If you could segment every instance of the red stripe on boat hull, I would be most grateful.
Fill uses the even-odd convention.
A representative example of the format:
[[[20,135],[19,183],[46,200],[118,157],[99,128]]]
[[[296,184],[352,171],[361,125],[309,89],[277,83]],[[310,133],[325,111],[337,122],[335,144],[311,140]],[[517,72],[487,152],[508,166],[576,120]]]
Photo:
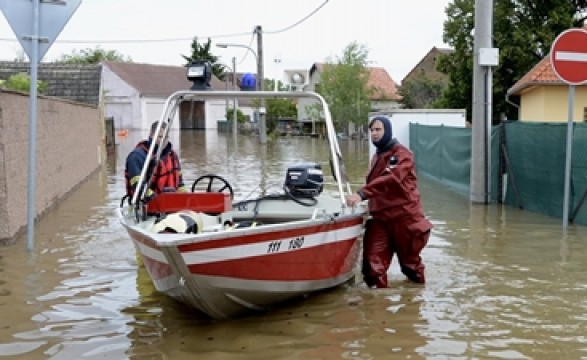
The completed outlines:
[[[351,239],[305,249],[277,254],[272,254],[225,261],[218,261],[210,263],[187,265],[191,273],[196,274],[229,277],[251,280],[286,281],[296,281],[319,280],[337,277],[352,270],[357,258],[359,242],[355,239]]]

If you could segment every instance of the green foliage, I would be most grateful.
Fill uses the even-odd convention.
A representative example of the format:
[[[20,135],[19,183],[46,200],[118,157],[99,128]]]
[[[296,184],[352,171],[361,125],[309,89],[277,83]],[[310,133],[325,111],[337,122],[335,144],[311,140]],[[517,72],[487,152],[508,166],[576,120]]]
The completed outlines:
[[[25,73],[19,73],[11,75],[7,80],[0,80],[0,87],[3,88],[19,91],[29,93],[30,89],[30,76]],[[48,86],[48,84],[41,80],[37,80],[37,92],[40,94],[44,94]]]
[[[509,118],[517,118],[517,109],[507,104],[506,99],[507,90],[529,71],[548,53],[553,41],[559,33],[571,27],[580,25],[585,17],[581,17],[577,14],[584,14],[587,7],[587,0],[557,0],[540,2],[528,1],[495,0],[493,30],[494,47],[499,48],[499,65],[493,71],[493,80],[494,124],[503,113]],[[469,121],[472,114],[472,87],[474,35],[474,10],[475,0],[455,0],[446,7],[447,20],[444,25],[443,40],[454,49],[454,53],[441,56],[438,63],[438,70],[449,75],[449,84],[435,105],[446,108],[466,108]]]
[[[266,121],[267,129],[269,133],[273,132],[277,127],[279,119],[297,119],[297,109],[296,102],[292,99],[279,98],[275,99],[265,99]],[[264,79],[264,88],[266,91],[270,91],[274,89],[276,80],[272,79]],[[277,81],[277,91],[286,91],[290,89],[280,81]]]
[[[340,128],[352,123],[362,125],[367,123],[367,115],[370,110],[370,96],[374,90],[368,87],[369,72],[367,66],[368,51],[365,46],[356,42],[352,42],[343,49],[343,55],[334,62],[329,58],[324,66],[319,87],[315,90],[323,96],[329,106],[334,123]],[[309,109],[309,113],[313,116],[317,115],[314,109]]]
[[[186,65],[188,65],[194,61],[198,60],[203,61],[209,61],[212,65],[212,72],[218,79],[223,80],[225,75],[225,66],[218,62],[219,57],[212,54],[211,51],[211,41],[210,37],[205,44],[200,44],[197,37],[194,37],[191,46],[191,55],[187,56],[185,55],[181,55],[184,59],[186,61]]]
[[[276,129],[279,119],[297,119],[297,110],[296,103],[291,99],[280,98],[282,99],[270,99],[266,100],[266,114],[267,126],[269,133]]]
[[[131,58],[120,53],[116,50],[107,50],[101,49],[99,46],[93,49],[89,48],[78,50],[74,49],[71,54],[62,54],[54,63],[71,64],[97,64],[103,61],[132,62]]]
[[[407,81],[401,85],[399,91],[402,97],[402,102],[404,108],[413,109],[423,109],[432,108],[434,103],[441,95],[444,87],[444,84],[442,80],[433,80],[424,75]]]
[[[243,124],[245,122],[246,118],[243,112],[239,109],[237,109],[237,121],[239,124]],[[226,114],[226,118],[230,121],[232,121],[234,117],[234,109],[231,108],[227,110]]]

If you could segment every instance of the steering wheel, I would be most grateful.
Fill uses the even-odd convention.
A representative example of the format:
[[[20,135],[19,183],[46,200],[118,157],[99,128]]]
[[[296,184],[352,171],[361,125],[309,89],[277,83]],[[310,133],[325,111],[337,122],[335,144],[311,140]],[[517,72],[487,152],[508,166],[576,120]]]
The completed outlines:
[[[207,192],[224,192],[228,189],[229,194],[230,192],[231,199],[234,198],[234,192],[232,186],[222,177],[218,175],[212,174],[207,174],[197,178],[194,182],[190,191],[194,192],[197,188],[201,190],[203,189]]]

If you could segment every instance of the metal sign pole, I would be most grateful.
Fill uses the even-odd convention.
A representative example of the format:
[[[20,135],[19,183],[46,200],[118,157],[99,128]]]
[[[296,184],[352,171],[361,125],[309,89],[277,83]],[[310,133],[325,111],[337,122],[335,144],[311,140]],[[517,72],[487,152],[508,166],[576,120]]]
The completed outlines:
[[[33,30],[31,38],[32,43],[30,61],[31,70],[30,81],[29,116],[29,154],[28,165],[27,222],[27,249],[31,251],[34,247],[34,222],[36,215],[35,186],[36,184],[36,135],[37,109],[37,86],[39,43],[39,14],[40,0],[33,0]]]
[[[565,31],[558,35],[551,47],[550,56],[550,60],[552,68],[557,77],[569,85],[568,106],[568,118],[567,133],[564,190],[563,209],[563,231],[566,231],[568,226],[570,193],[571,167],[572,139],[574,124],[573,119],[574,103],[575,85],[581,85],[587,83],[587,29],[572,28]]]
[[[573,117],[574,101],[575,85],[569,85],[568,113],[567,135],[566,148],[565,173],[564,195],[563,206],[563,229],[567,229],[568,225],[569,211],[570,183],[571,167],[572,138],[573,134]]]

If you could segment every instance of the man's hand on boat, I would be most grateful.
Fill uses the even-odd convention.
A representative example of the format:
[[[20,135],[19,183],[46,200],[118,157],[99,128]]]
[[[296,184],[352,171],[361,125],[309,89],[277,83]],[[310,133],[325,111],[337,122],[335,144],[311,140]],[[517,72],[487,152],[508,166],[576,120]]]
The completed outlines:
[[[346,196],[346,204],[349,206],[355,206],[359,204],[362,200],[361,196],[358,194],[351,194]]]

